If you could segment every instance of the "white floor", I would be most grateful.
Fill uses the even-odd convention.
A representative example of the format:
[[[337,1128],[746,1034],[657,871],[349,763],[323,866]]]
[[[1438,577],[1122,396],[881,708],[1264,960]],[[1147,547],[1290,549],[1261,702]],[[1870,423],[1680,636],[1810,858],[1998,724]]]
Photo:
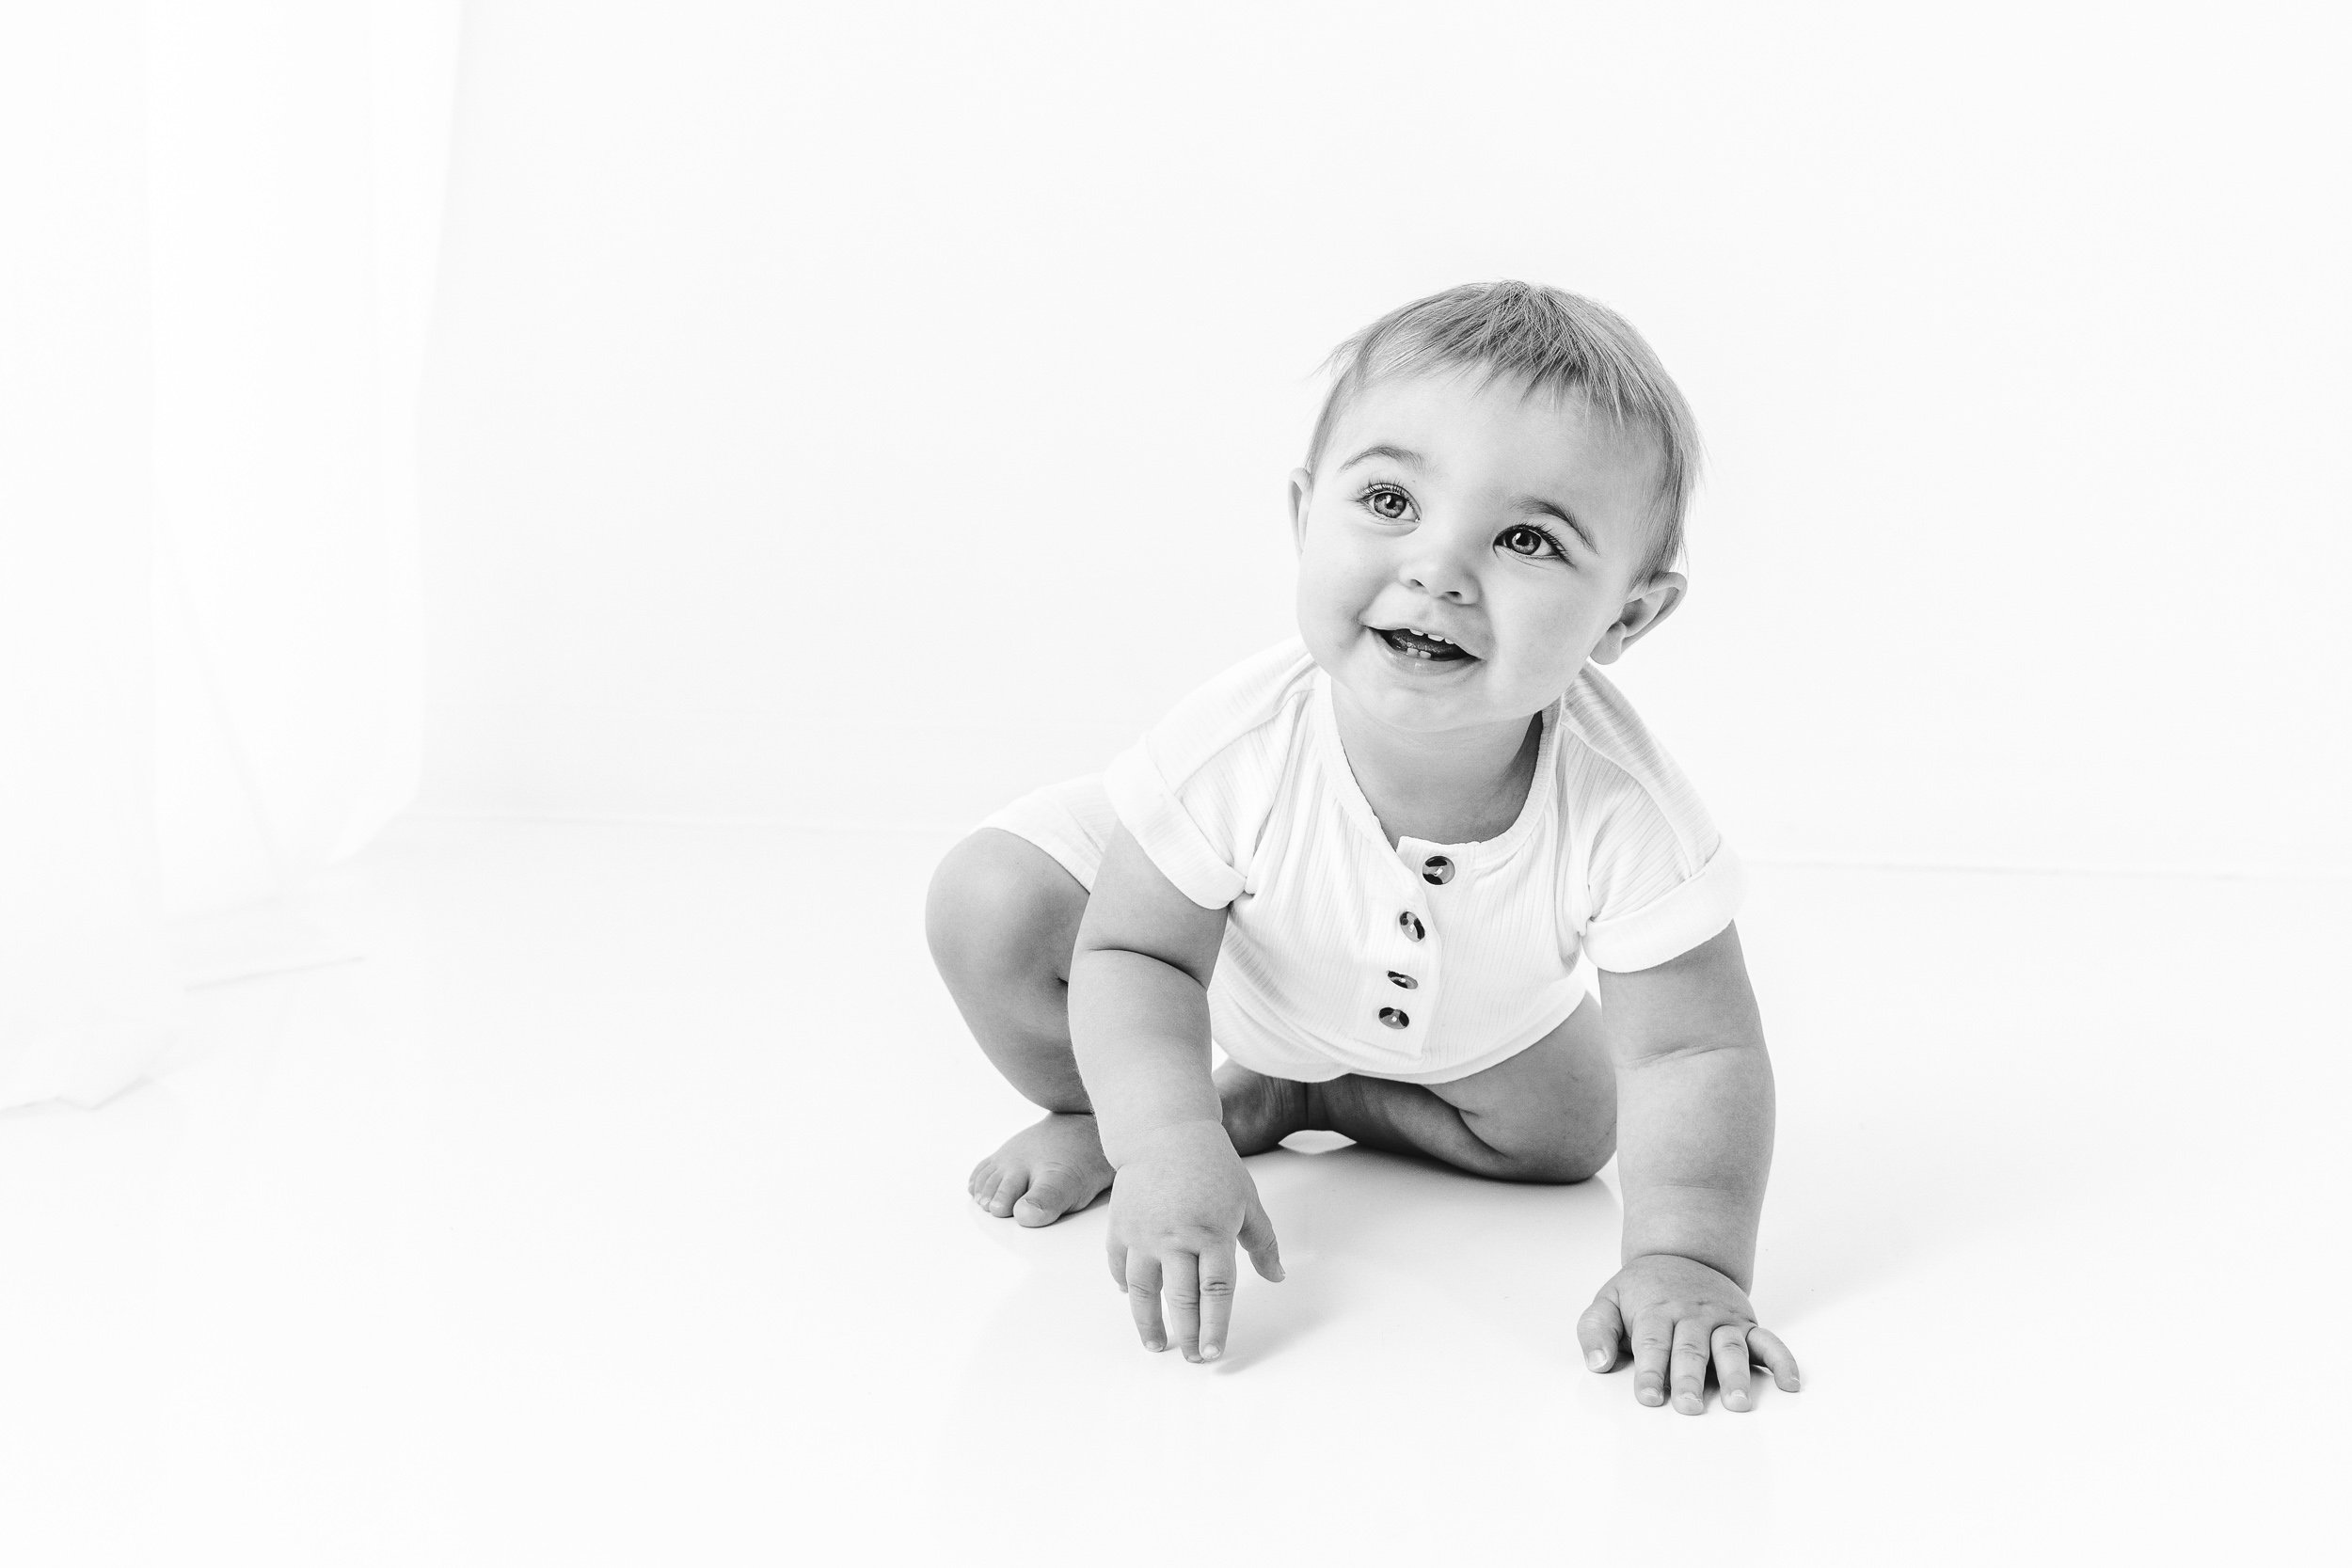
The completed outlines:
[[[1755,1299],[1804,1366],[1806,1391],[1695,1418],[1635,1405],[1629,1377],[1581,1370],[1571,1325],[1615,1258],[1614,1170],[1579,1189],[1512,1188],[1348,1148],[1253,1160],[1291,1278],[1244,1285],[1230,1359],[1210,1368],[1141,1353],[1100,1261],[1103,1209],[1031,1232],[977,1213],[961,1192],[970,1164],[1031,1114],[971,1049],[922,952],[920,894],[944,837],[407,819],[332,879],[317,908],[365,960],[198,992],[204,1029],[169,1073],[99,1111],[0,1116],[0,1561],[26,1564],[1199,1562],[1232,1556],[1445,1564],[1492,1553],[1561,1561],[2340,1560],[2321,1488],[2345,1457],[2344,1115],[2346,889],[2339,884],[1757,869],[1742,930],[1780,1075],[1780,1142]]]

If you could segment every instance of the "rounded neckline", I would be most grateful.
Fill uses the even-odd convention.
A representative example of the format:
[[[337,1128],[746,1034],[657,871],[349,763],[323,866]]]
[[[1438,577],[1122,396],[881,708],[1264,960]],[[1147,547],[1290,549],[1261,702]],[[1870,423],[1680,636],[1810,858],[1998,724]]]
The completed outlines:
[[[1353,772],[1338,730],[1331,678],[1319,664],[1314,671],[1310,712],[1319,751],[1333,773],[1341,810],[1391,854],[1401,856],[1406,843],[1443,852],[1458,864],[1479,864],[1504,858],[1534,830],[1557,792],[1546,787],[1555,764],[1565,693],[1556,697],[1536,715],[1541,727],[1537,756],[1525,798],[1513,823],[1493,838],[1457,843],[1445,843],[1402,835],[1392,847]]]

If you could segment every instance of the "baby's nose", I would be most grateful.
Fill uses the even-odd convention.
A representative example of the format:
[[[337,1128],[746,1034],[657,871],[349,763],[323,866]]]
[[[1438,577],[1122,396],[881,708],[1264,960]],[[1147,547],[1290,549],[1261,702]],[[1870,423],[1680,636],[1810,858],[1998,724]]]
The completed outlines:
[[[1460,563],[1444,555],[1418,557],[1406,562],[1398,574],[1401,582],[1432,597],[1457,603],[1469,602],[1473,585],[1471,576]]]

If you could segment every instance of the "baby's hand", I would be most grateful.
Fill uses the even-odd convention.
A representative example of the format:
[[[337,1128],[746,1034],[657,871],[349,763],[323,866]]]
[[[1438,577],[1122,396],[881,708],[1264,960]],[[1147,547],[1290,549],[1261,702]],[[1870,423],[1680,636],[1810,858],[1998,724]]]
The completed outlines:
[[[1655,1254],[1634,1258],[1604,1285],[1578,1323],[1578,1337],[1592,1370],[1605,1373],[1615,1366],[1620,1343],[1629,1330],[1635,1368],[1634,1397],[1649,1406],[1665,1403],[1670,1364],[1674,1408],[1684,1414],[1703,1414],[1706,1376],[1711,1354],[1726,1410],[1751,1410],[1750,1358],[1769,1369],[1782,1391],[1797,1392],[1800,1379],[1794,1358],[1776,1336],[1757,1325],[1748,1296],[1734,1280],[1706,1264],[1676,1255]]]
[[[1237,1278],[1235,1241],[1248,1252],[1260,1275],[1273,1282],[1283,1277],[1273,1229],[1250,1178],[1221,1124],[1197,1120],[1161,1129],[1140,1140],[1120,1169],[1112,1187],[1107,1248],[1112,1278],[1127,1293],[1136,1327],[1146,1350],[1161,1351],[1169,1338],[1162,1330],[1160,1298],[1165,1290],[1174,1339],[1189,1361],[1212,1360],[1223,1350]]]

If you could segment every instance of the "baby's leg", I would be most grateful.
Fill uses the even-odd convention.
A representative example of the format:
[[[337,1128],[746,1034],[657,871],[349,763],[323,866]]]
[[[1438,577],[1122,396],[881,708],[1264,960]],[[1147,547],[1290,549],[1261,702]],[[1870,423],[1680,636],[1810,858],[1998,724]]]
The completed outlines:
[[[1091,1203],[1112,1180],[1068,1039],[1067,984],[1072,953],[1088,891],[1050,855],[1014,833],[982,827],[955,846],[937,868],[930,887],[926,913],[927,937],[936,965],[975,1039],[998,1071],[1023,1095],[1048,1113],[976,1165],[966,1187],[977,1203],[994,1215],[1039,1227]]]
[[[1039,1227],[1092,1203],[1113,1179],[1069,1041],[1067,991],[1071,959],[1088,890],[1046,852],[1012,832],[983,827],[953,847],[934,875],[926,906],[927,936],[936,964],[975,1039],[1008,1082],[1048,1115],[1013,1136],[975,1168],[967,1186],[976,1202],[992,1213]],[[1241,1153],[1258,1153],[1301,1125],[1305,1104],[1303,1085],[1230,1069],[1218,1078],[1227,1129]]]
[[[1573,1182],[1587,1179],[1606,1164],[1615,1148],[1615,1076],[1601,1030],[1600,1004],[1589,997],[1568,1019],[1533,1046],[1483,1071],[1441,1085],[1421,1085],[1351,1075],[1309,1086],[1308,1125],[1341,1132],[1360,1143],[1395,1152],[1419,1152],[1487,1178],[1535,1182]]]

